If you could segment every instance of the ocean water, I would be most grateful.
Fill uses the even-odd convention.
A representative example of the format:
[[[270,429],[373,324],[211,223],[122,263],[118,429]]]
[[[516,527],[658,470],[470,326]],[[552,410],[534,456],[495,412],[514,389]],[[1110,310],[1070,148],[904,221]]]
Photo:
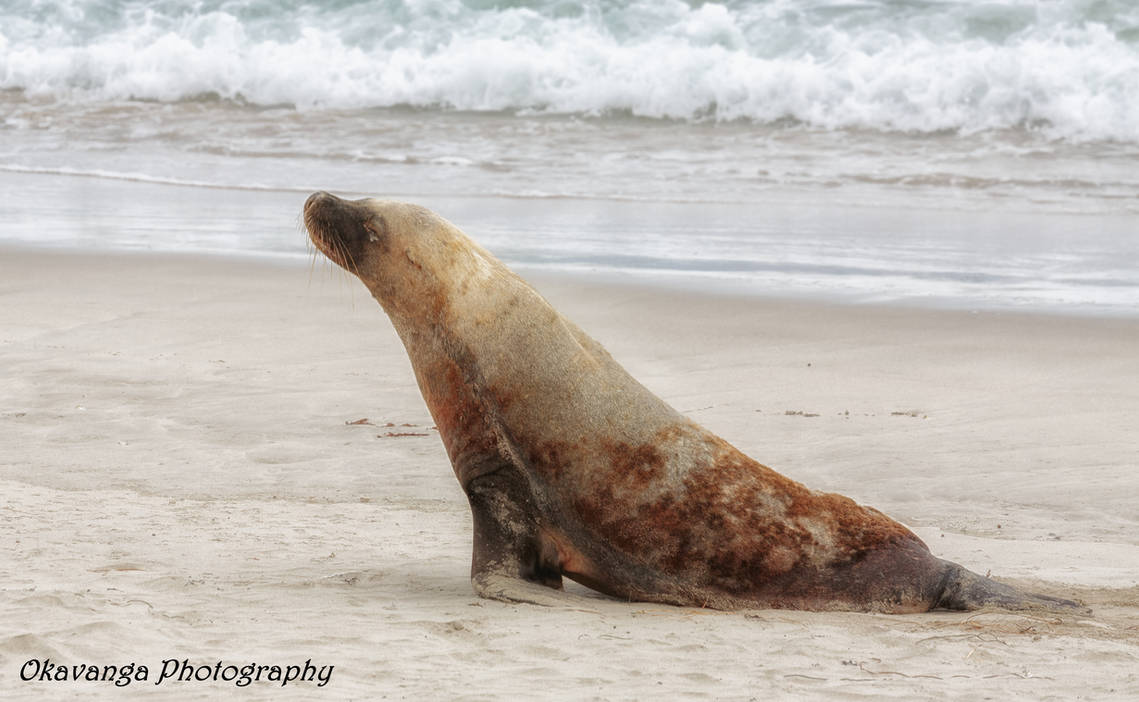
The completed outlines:
[[[297,0],[5,0],[0,12],[0,240],[24,245],[201,252],[299,258],[307,256],[296,213],[311,190],[415,200],[439,210],[512,264],[764,294],[1139,315],[1139,3],[1123,0],[736,0],[720,3],[667,1],[443,0],[301,2]]]

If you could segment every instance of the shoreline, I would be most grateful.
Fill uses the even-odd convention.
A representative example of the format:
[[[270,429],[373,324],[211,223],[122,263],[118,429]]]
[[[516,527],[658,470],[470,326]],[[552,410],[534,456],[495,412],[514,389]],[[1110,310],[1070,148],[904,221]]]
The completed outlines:
[[[1139,255],[1128,218],[1115,215],[1025,214],[990,208],[955,214],[906,204],[902,191],[872,207],[832,203],[819,192],[790,189],[782,195],[758,192],[752,204],[640,203],[432,195],[402,198],[425,205],[449,219],[513,268],[535,276],[571,276],[602,285],[632,282],[664,290],[839,303],[878,304],[935,309],[970,309],[1119,318],[1139,318],[1139,282],[1131,264]],[[299,220],[304,195],[295,191],[218,189],[118,180],[0,172],[0,197],[13,205],[0,225],[0,248],[108,253],[144,251],[180,256],[206,254],[244,259],[306,259],[307,239]],[[236,172],[252,182],[266,165],[250,162]]]
[[[541,686],[553,699],[641,699],[658,692],[734,699],[763,694],[844,700],[863,688],[907,699],[984,696],[998,677],[1010,697],[1130,698],[1139,688],[1139,523],[1134,516],[1139,409],[1139,321],[776,302],[526,276],[557,309],[599,341],[647,388],[753,457],[813,489],[845,494],[912,527],[938,556],[1038,591],[1084,599],[1095,611],[1090,619],[990,612],[895,615],[774,611],[721,612],[620,602],[571,586],[564,607],[546,608],[479,600],[469,588],[470,516],[400,344],[384,313],[357,281],[321,262],[314,269],[213,257],[15,252],[6,246],[0,256],[0,477],[10,519],[0,522],[0,570],[13,575],[0,600],[9,633],[0,639],[0,692],[16,699],[51,692],[100,692],[94,683],[25,684],[15,672],[28,659],[104,664],[166,660],[335,664],[328,690],[345,697],[505,698]],[[162,700],[224,692],[204,682],[200,688],[146,688]]]

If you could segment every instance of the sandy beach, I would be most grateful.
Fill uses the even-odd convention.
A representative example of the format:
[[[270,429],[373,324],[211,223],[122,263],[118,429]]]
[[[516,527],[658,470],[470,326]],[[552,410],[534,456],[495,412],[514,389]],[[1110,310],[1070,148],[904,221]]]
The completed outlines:
[[[329,267],[190,256],[63,253],[0,249],[0,507],[0,698],[144,697],[156,699],[650,699],[1139,699],[1139,371],[1139,320],[839,305],[724,296],[548,276],[527,276],[557,308],[605,345],[639,380],[677,408],[766,464],[814,489],[843,493],[907,523],[940,556],[1036,591],[1082,599],[1095,611],[1091,617],[983,612],[895,616],[775,611],[719,612],[614,601],[571,584],[559,608],[478,600],[468,584],[471,528],[468,509],[391,325],[360,283]],[[326,682],[156,681],[167,659],[199,666],[333,666]],[[21,680],[28,660],[64,665],[148,666],[148,679],[120,687],[111,682]]]

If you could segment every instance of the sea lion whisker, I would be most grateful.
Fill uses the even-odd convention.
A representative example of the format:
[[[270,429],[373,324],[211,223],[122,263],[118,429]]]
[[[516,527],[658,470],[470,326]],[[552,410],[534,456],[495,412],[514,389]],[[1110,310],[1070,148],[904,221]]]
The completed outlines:
[[[330,267],[331,275],[335,275],[341,290],[347,287],[353,308],[355,308],[355,288],[350,285],[351,272],[355,270],[355,262],[346,243],[340,238],[334,236],[324,240],[331,243],[336,252],[339,261],[329,258],[329,263],[339,263],[339,265]]]
[[[357,268],[354,257],[348,247],[341,241],[341,245],[342,251],[348,264],[345,268],[347,272],[355,274],[357,270]]]

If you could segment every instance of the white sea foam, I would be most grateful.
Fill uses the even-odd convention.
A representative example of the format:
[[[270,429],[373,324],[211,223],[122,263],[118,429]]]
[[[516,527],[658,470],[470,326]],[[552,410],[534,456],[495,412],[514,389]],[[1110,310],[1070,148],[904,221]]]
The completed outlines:
[[[23,2],[0,12],[0,86],[66,100],[145,99],[176,102],[209,96],[309,109],[406,105],[480,111],[530,111],[590,114],[619,112],[654,118],[775,121],[792,120],[819,127],[922,132],[1031,128],[1066,139],[1139,142],[1139,7],[1126,0],[1090,3],[1080,0],[933,3],[875,0],[853,3],[800,0],[758,0],[700,4],[673,1],[591,2],[573,6],[556,0],[495,4],[442,0],[395,3],[332,3],[319,9],[278,0],[196,2],[193,9],[149,9],[138,0],[121,3],[119,12],[97,12],[97,0],[69,2]]]

